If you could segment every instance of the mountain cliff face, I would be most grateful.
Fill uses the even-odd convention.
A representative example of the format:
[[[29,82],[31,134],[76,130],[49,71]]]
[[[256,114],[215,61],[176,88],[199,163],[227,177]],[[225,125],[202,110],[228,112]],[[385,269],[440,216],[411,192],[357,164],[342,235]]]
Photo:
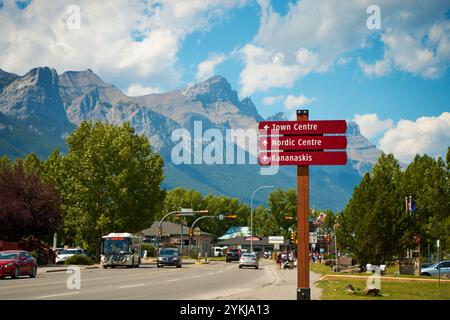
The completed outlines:
[[[160,152],[165,160],[165,188],[179,187],[194,188],[204,193],[224,194],[248,201],[254,189],[263,184],[270,184],[285,188],[295,187],[295,168],[283,167],[275,176],[260,176],[258,165],[173,165],[170,156],[174,144],[171,140],[171,131],[183,127],[193,133],[194,121],[202,121],[202,129],[216,128],[224,133],[226,129],[256,129],[259,121],[263,120],[250,98],[240,99],[226,79],[220,76],[215,76],[201,83],[160,94],[152,94],[139,97],[128,97],[113,85],[106,83],[91,70],[65,72],[59,76],[54,70],[45,67],[33,69],[22,77],[0,70],[0,155],[5,154],[10,157],[21,157],[30,152],[35,152],[43,159],[57,146],[66,151],[65,138],[83,119],[119,124],[129,121],[139,134],[143,134],[149,138],[153,148]],[[338,210],[344,206],[364,172],[370,169],[381,152],[360,134],[356,123],[348,123],[348,153],[350,160],[346,167],[311,167],[311,198],[316,208],[330,208]],[[262,192],[255,197],[255,203],[262,202],[267,195]],[[281,113],[273,115],[269,120],[282,120],[286,116]]]
[[[59,79],[56,71],[45,67],[32,69],[28,73],[21,77],[16,76],[11,82],[4,87],[0,95],[0,153],[5,153],[13,157],[21,156],[32,151],[41,156],[47,156],[55,146],[61,146],[64,151],[65,138],[76,127],[67,118],[59,92]]]

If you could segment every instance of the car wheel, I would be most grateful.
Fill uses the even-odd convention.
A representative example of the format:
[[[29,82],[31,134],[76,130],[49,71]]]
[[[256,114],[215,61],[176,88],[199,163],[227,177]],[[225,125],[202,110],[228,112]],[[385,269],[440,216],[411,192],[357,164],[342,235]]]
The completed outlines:
[[[20,269],[17,265],[14,273],[12,276],[13,279],[15,279],[19,278],[20,274]]]
[[[107,266],[105,265],[102,267],[105,269],[107,269]]]
[[[175,267],[180,268],[181,268],[181,264],[180,264]]]
[[[425,276],[432,276],[428,273],[423,273],[420,275]]]
[[[37,267],[35,266],[33,266],[32,273],[31,271],[30,278],[35,278],[37,274]]]
[[[255,268],[256,270],[260,268],[258,267],[257,265]]]
[[[242,269],[242,267],[243,266],[239,265],[239,268]]]

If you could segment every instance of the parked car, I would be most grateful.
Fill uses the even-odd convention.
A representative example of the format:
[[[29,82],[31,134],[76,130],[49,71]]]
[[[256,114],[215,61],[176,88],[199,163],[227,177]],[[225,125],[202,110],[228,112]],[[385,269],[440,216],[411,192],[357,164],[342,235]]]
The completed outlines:
[[[182,258],[177,249],[173,248],[165,248],[160,250],[157,260],[157,268],[161,268],[164,266],[176,266],[177,268],[181,268],[182,266]]]
[[[421,269],[421,275],[426,276],[438,276],[440,273],[441,277],[443,275],[450,275],[450,260],[446,260],[448,261],[442,261],[438,263],[436,263],[427,268],[425,268]]]
[[[251,253],[243,253],[239,260],[239,268],[246,267],[253,267],[256,269],[258,269],[259,265],[258,264],[258,260],[255,254]]]
[[[242,253],[240,249],[228,249],[226,252],[226,262],[239,261],[240,257],[241,257],[241,253]]]
[[[73,256],[77,254],[78,255],[83,255],[88,257],[92,257],[83,249],[79,248],[73,248],[71,249],[65,249],[59,252],[57,256],[56,257],[56,263],[59,264],[63,263],[68,259]]]
[[[9,276],[15,279],[21,276],[30,276],[31,278],[35,278],[37,273],[37,264],[36,259],[32,257],[30,253],[20,250],[9,250],[5,251],[0,251],[0,278],[2,279]]]
[[[225,250],[221,247],[213,247],[213,256],[216,257],[222,257],[223,255],[223,250]]]

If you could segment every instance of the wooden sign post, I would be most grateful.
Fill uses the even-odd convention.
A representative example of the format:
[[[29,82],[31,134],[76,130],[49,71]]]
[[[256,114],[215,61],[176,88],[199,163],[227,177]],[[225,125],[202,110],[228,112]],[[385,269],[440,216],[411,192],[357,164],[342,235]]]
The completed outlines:
[[[261,136],[259,140],[260,153],[259,162],[261,166],[278,165],[297,165],[297,235],[297,300],[310,300],[309,253],[309,165],[345,165],[347,161],[347,155],[345,151],[335,151],[339,149],[345,149],[347,145],[347,140],[345,136],[336,136],[336,134],[345,134],[347,127],[345,120],[331,120],[309,121],[309,110],[297,110],[297,121],[263,121],[259,123],[259,129]],[[331,134],[326,137],[322,134]]]

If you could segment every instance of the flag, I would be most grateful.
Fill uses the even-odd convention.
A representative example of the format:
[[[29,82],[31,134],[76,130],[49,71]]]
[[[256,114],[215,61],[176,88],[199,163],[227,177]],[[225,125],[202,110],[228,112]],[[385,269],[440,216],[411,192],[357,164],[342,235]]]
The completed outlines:
[[[416,212],[417,208],[415,205],[415,203],[413,199],[411,198],[410,197],[409,207],[409,211],[412,212]]]

